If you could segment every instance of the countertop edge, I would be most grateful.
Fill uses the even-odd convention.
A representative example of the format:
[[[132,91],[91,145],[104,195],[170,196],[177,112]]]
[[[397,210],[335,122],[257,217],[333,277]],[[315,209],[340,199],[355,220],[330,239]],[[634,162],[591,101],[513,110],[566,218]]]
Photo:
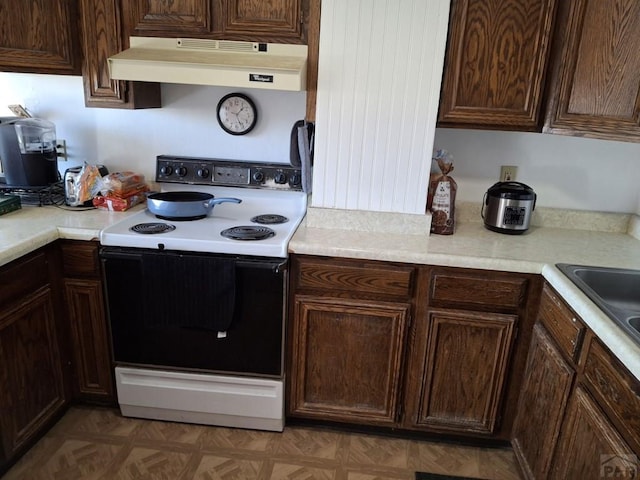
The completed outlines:
[[[50,227],[43,231],[29,237],[18,243],[3,248],[2,256],[0,254],[0,267],[1,267],[30,253],[53,242],[59,238],[58,230],[57,227]]]
[[[543,269],[542,276],[560,295],[565,301],[594,333],[614,354],[620,360],[636,379],[640,381],[640,347],[633,342],[607,315],[584,294],[554,265],[546,264]]]

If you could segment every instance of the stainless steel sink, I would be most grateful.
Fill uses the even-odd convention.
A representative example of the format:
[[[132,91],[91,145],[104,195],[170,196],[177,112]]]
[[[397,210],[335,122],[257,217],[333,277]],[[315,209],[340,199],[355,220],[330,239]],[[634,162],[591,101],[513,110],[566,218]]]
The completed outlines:
[[[559,269],[586,295],[633,339],[640,346],[640,270],[636,270],[565,264],[555,264]]]

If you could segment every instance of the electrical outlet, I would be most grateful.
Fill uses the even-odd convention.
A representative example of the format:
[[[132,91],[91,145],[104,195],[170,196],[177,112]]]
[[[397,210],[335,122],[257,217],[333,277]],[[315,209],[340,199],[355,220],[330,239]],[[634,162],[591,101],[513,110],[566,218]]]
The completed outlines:
[[[509,166],[503,165],[502,167],[501,165],[500,176],[500,181],[506,182],[507,181],[514,181],[516,180],[517,172],[517,166]]]
[[[63,161],[67,161],[68,159],[67,151],[66,140],[62,140],[58,139],[56,145],[57,155],[59,159],[60,157]]]

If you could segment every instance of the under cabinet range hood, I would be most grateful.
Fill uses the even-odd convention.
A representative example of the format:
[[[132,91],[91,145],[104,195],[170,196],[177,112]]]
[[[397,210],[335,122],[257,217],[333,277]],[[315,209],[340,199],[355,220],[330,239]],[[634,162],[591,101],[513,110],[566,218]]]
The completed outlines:
[[[130,48],[109,58],[108,62],[111,79],[138,81],[238,87],[293,91],[306,91],[307,45],[278,44],[236,41],[181,38],[130,37]]]

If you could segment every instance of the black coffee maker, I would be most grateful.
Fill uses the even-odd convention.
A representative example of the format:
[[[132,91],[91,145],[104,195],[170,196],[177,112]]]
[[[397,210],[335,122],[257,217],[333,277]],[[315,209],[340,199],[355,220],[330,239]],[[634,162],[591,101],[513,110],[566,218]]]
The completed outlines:
[[[46,187],[61,180],[58,172],[55,125],[48,121],[35,118],[5,117],[0,119],[0,160],[2,173],[0,175],[0,186],[20,188]]]

